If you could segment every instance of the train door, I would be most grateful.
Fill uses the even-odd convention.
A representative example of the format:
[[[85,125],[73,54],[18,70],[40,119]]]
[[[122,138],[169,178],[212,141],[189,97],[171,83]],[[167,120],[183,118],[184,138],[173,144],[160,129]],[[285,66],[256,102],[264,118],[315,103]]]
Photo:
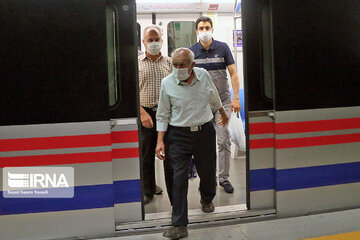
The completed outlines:
[[[359,4],[349,0],[340,2],[335,0],[310,2],[296,1],[279,1],[271,1],[271,13],[275,86],[275,99],[276,193],[277,211],[279,216],[291,216],[331,210],[354,206],[358,206],[360,198],[359,192],[354,190],[359,188],[359,140],[358,136],[360,108],[359,83],[360,69],[356,66],[360,64],[359,54],[360,50],[359,45],[360,35],[353,27],[359,25],[360,21],[357,9]]]
[[[268,1],[258,1],[246,1],[242,2],[242,20],[244,35],[244,67],[246,104],[248,112],[247,116],[248,118],[248,151],[247,155],[248,161],[248,181],[247,181],[249,193],[248,198],[248,209],[275,209],[275,157],[274,140],[274,102],[273,79],[272,56],[271,26],[270,21],[270,7]]]
[[[107,46],[108,68],[109,92],[111,127],[113,175],[114,197],[115,222],[124,222],[142,220],[141,189],[139,154],[138,127],[137,123],[138,103],[138,98],[137,91],[138,87],[137,76],[137,59],[136,10],[134,1],[126,0],[110,0],[106,12],[108,42]]]
[[[358,191],[353,191],[359,187],[359,140],[358,136],[359,122],[359,67],[359,33],[352,28],[360,24],[354,1],[341,2],[335,1],[317,1],[313,2],[273,0],[243,1],[243,19],[245,43],[245,81],[248,92],[248,101],[250,133],[250,180],[250,209],[259,208],[275,208],[278,216],[295,216],[358,206],[360,196]]]

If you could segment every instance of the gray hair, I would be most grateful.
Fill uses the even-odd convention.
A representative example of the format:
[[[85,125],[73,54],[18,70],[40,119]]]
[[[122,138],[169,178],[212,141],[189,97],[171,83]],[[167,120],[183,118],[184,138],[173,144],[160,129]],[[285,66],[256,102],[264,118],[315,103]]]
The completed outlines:
[[[173,51],[171,55],[171,58],[173,58],[182,54],[185,52],[187,53],[188,58],[190,62],[191,65],[195,60],[194,61],[194,57],[195,59],[194,54],[191,50],[187,48],[181,47],[182,48],[178,48]]]
[[[156,30],[155,31],[159,32],[161,39],[162,37],[163,31],[161,27],[156,25],[150,25],[146,27],[145,27],[143,31],[143,38],[142,36],[143,40],[145,35],[148,31],[152,30]]]

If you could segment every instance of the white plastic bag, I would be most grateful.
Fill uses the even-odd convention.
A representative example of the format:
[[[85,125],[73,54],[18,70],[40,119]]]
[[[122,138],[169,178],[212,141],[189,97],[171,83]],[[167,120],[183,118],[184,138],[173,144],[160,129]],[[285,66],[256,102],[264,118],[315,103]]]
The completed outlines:
[[[232,111],[228,126],[229,134],[230,132],[230,137],[232,141],[241,151],[245,151],[246,149],[246,143],[242,120],[240,115],[233,112]]]

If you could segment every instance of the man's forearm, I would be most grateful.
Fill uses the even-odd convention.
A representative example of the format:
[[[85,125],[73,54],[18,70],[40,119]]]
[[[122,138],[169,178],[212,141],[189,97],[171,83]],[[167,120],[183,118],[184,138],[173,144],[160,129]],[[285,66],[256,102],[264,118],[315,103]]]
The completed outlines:
[[[231,78],[232,86],[234,94],[234,99],[237,99],[238,101],[239,97],[239,83],[238,74],[236,73],[232,75]]]
[[[157,140],[158,144],[159,142],[163,142],[164,141],[165,131],[158,131],[158,136]]]

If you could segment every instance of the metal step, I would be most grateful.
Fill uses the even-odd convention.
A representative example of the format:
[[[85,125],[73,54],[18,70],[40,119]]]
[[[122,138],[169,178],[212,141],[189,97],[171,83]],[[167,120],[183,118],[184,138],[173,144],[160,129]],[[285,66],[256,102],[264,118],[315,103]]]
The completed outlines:
[[[224,212],[215,212],[211,214],[205,213],[198,215],[189,216],[189,223],[188,228],[191,229],[214,226],[225,225],[237,224],[243,222],[257,221],[264,220],[272,219],[276,217],[276,209],[260,209],[258,210],[243,210]],[[155,233],[163,231],[171,226],[171,222],[170,218],[165,218],[163,219],[158,219],[118,224],[116,226],[116,232],[115,236],[126,236],[144,234]]]

